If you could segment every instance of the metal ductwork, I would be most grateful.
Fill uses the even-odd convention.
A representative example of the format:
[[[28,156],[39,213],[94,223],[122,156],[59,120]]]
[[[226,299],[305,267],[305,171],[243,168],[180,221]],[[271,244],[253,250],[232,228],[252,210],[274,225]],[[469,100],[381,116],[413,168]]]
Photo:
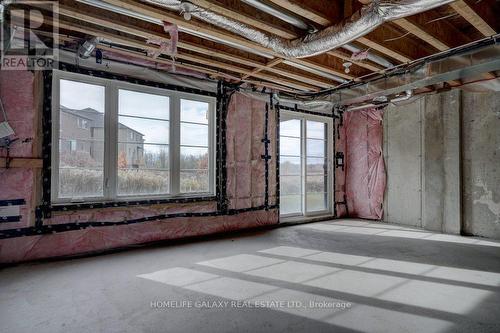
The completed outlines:
[[[317,31],[317,29],[312,29],[306,22],[301,19],[286,13],[278,10],[266,4],[259,0],[241,0],[244,2],[258,9],[279,19],[289,23],[294,26],[300,29],[308,31],[312,33]],[[393,64],[384,58],[372,53],[368,53],[367,59],[382,66],[386,68],[394,67],[394,64]],[[361,49],[352,44],[347,43],[342,46],[342,47],[350,52],[355,53],[362,51]]]
[[[417,14],[452,2],[455,0],[407,0],[393,1],[389,0],[375,1],[365,6],[358,12],[344,22],[307,35],[303,37],[292,39],[287,39],[266,33],[242,23],[190,3],[186,6],[187,1],[171,0],[143,0],[146,2],[161,6],[169,9],[184,12],[188,7],[191,16],[229,31],[255,42],[285,57],[294,58],[300,58],[314,56],[342,46],[370,32],[385,22]]]

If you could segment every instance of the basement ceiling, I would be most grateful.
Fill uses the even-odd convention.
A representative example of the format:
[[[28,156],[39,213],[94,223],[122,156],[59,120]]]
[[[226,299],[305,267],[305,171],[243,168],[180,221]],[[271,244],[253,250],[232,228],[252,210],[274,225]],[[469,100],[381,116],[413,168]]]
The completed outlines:
[[[180,32],[177,54],[175,58],[175,67],[203,73],[212,78],[290,92],[318,91],[335,87],[346,81],[359,81],[374,74],[382,74],[389,66],[402,64],[494,35],[500,30],[500,2],[493,0],[459,0],[419,14],[395,20],[384,24],[346,46],[307,58],[286,58],[250,40],[192,17],[189,21],[179,13],[143,1],[125,0],[61,0],[59,18],[60,41],[63,47],[73,46],[92,36],[103,38],[103,45],[98,46],[105,52],[113,51],[128,56],[161,64],[172,64],[172,59],[165,55],[155,58],[149,57],[146,51],[158,47],[147,42],[151,39],[168,39],[169,35],[162,28],[161,21],[177,24]],[[289,39],[304,36],[312,29],[321,29],[341,22],[359,11],[363,5],[360,1],[272,0],[261,1],[237,0],[190,0],[193,4],[271,34]],[[352,60],[353,51],[368,51],[369,58],[364,60]],[[460,85],[460,82],[450,82],[450,85]]]

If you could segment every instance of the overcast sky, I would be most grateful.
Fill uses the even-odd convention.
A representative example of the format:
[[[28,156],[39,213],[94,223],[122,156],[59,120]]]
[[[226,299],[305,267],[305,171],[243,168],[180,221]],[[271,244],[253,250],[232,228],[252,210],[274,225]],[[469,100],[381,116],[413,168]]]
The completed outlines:
[[[126,90],[119,90],[119,122],[144,135],[145,143],[169,144],[169,112],[170,104],[169,97],[165,96],[149,94]],[[60,104],[71,109],[80,109],[91,108],[103,113],[105,108],[105,88],[101,86],[65,80],[61,80],[60,87]],[[203,124],[208,124],[208,103],[182,99],[181,104],[181,121]],[[208,144],[208,126],[192,124],[181,124],[181,144],[201,146]],[[206,150],[193,148],[192,149],[184,148],[183,153],[196,155],[201,154]],[[145,150],[158,151],[157,146],[145,145]],[[158,120],[134,118],[136,117],[154,118]]]
[[[292,120],[281,121],[280,126],[280,135],[282,136],[280,139],[280,155],[291,155],[300,156],[301,144],[300,138],[301,134],[301,127],[300,125],[301,121],[297,119],[290,119]],[[316,139],[325,139],[325,124],[321,122],[311,121],[307,121],[307,146],[308,156],[324,156],[325,141]]]

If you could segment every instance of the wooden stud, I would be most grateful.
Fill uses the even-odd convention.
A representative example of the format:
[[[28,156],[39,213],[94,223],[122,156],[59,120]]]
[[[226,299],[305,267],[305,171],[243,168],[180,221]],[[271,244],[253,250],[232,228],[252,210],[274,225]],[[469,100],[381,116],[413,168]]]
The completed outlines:
[[[42,159],[34,158],[11,158],[9,165],[9,168],[26,168],[39,169],[43,168],[43,161]],[[6,162],[7,162],[5,157],[1,157],[3,158],[0,158],[0,168],[6,168]]]

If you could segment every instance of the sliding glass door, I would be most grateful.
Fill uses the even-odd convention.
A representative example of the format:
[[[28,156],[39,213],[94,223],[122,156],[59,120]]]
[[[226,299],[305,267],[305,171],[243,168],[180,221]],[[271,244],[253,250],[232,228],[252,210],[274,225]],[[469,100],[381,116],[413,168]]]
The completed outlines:
[[[332,128],[332,123],[330,118],[294,113],[287,113],[283,112],[281,116],[280,129],[280,212],[282,217],[326,215],[332,211],[332,176],[330,170],[330,163],[333,152],[333,145],[331,132]]]

